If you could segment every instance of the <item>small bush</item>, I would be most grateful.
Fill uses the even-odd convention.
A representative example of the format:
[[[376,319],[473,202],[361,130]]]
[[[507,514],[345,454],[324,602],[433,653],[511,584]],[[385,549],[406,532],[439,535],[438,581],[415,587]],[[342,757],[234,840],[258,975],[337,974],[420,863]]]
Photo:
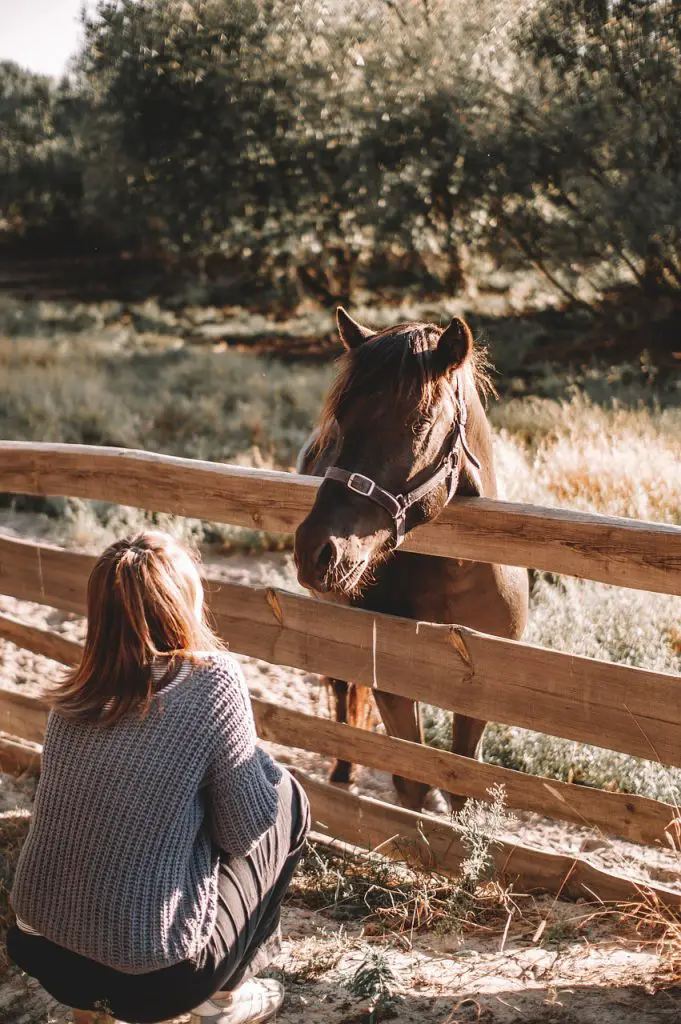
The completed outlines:
[[[390,965],[389,950],[377,948],[368,950],[363,960],[348,981],[347,988],[354,995],[369,1002],[371,1009],[368,1024],[372,1024],[376,1017],[392,1007],[400,997],[400,988],[398,979]]]

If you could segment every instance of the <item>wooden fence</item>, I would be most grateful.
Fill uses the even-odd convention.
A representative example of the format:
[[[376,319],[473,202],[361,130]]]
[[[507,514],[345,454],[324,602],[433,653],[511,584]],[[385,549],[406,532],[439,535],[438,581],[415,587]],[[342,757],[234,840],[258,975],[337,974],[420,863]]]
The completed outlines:
[[[234,651],[275,663],[346,679],[470,715],[520,726],[681,767],[681,680],[674,676],[615,665],[490,636],[459,626],[429,624],[332,605],[276,589],[245,586],[214,580],[207,587],[213,615]],[[95,499],[290,534],[311,505],[318,482],[313,479],[116,449],[0,442],[0,491],[34,495],[65,495]],[[437,521],[414,532],[408,542],[409,549],[445,557],[470,558],[543,568],[630,587],[673,594],[681,593],[681,528],[480,499],[457,499]],[[667,845],[679,813],[671,804],[548,780],[343,725],[260,700],[253,703],[261,738],[391,772],[483,800],[492,784],[504,784],[508,806],[572,822],[635,841]],[[358,797],[305,778],[318,830],[398,856],[412,856],[439,870],[456,870],[464,853],[457,834],[444,820]],[[86,555],[6,537],[0,539],[0,593],[83,615],[85,609],[85,584],[94,559]],[[523,886],[610,899],[636,898],[637,888],[626,876],[598,870],[586,861],[505,843],[496,848],[497,868]],[[25,768],[37,763],[46,717],[44,703],[13,688],[0,691],[0,757],[4,766]],[[79,659],[80,646],[50,631],[0,615],[0,637],[68,665]],[[654,887],[664,901],[681,906],[681,894],[660,885]]]

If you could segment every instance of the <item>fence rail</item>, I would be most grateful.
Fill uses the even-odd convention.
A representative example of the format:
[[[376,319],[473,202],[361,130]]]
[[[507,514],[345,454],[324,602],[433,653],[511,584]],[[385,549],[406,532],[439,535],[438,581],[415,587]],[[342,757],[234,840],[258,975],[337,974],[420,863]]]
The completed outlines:
[[[673,805],[630,794],[613,793],[534,776],[404,740],[372,733],[253,697],[252,702],[258,735],[264,740],[330,757],[349,760],[374,769],[401,775],[443,790],[478,799],[487,799],[490,787],[498,785],[504,786],[508,807],[518,810],[526,810],[591,828],[635,842],[667,844],[667,835],[678,812]],[[48,705],[45,701],[16,690],[0,687],[0,729],[8,736],[21,736],[26,741],[39,744],[43,741]],[[81,646],[57,636],[63,646],[54,643],[55,634],[22,624],[22,631],[6,628],[7,616],[0,623],[0,636],[33,651],[66,664],[75,664],[80,658]]]
[[[209,605],[219,628],[236,652],[278,664],[343,679],[473,716],[548,733],[681,767],[681,681],[678,677],[579,657],[496,637],[459,627],[432,624],[330,604],[280,590],[207,580]],[[94,562],[93,557],[26,541],[0,538],[0,593],[35,602],[84,615],[87,578]]]
[[[382,854],[446,873],[457,873],[467,852],[456,829],[443,820],[427,814],[414,813],[384,802],[354,795],[317,781],[297,771],[310,799],[315,831],[371,849],[380,848]],[[507,842],[494,842],[492,852],[495,867],[500,876],[528,889],[544,889],[575,897],[623,902],[640,899],[641,886],[626,875],[600,869],[584,859]],[[301,719],[311,719],[318,728],[321,720],[259,701],[253,701],[261,737],[310,750],[305,740],[311,733],[300,733]],[[0,722],[9,724],[14,734],[18,728],[39,736],[44,727],[46,710],[37,700],[0,689]],[[0,731],[0,766],[24,769],[35,767],[40,755],[40,747]],[[660,884],[645,886],[666,905],[681,908],[681,892]],[[269,715],[281,725],[287,714],[296,731],[292,737],[285,724],[281,732],[277,726],[262,727],[263,719]],[[366,739],[383,740],[388,747],[419,747],[405,742],[365,734]],[[333,731],[361,732],[335,723],[323,723]],[[409,766],[408,762],[401,762],[401,771]],[[384,762],[380,767],[389,769],[390,764]],[[454,755],[440,754],[446,760]],[[425,751],[433,756],[441,752]]]
[[[501,721],[681,767],[681,678],[574,656],[484,634],[463,627],[425,623],[330,604],[280,590],[209,580],[205,589],[219,630],[238,653],[354,682],[480,718]],[[281,473],[263,472],[125,450],[0,442],[0,490],[35,495],[73,495],[290,534],[310,507],[319,481]],[[414,532],[410,549],[436,555],[533,566],[647,590],[681,594],[681,528],[476,499],[457,499],[436,522]],[[257,729],[263,739],[384,770],[466,796],[484,798],[491,785],[503,783],[509,806],[597,828],[605,833],[652,844],[679,837],[678,813],[671,804],[546,780],[390,737],[366,732],[261,700],[253,700]],[[463,854],[456,831],[441,820],[358,797],[305,778],[317,823],[336,837],[415,858],[440,870],[455,870]],[[84,615],[86,583],[94,558],[34,542],[0,537],[0,593]],[[503,843],[497,852],[498,870],[528,886],[619,900],[636,897],[637,883],[579,859]],[[39,759],[47,712],[44,702],[15,690],[0,689],[0,764],[29,768]],[[81,646],[52,632],[0,614],[0,637],[66,665],[77,662]],[[659,885],[653,887],[663,901],[681,906],[681,893]]]
[[[401,859],[413,860],[431,869],[457,872],[467,852],[462,846],[459,833],[443,820],[409,811],[368,797],[359,797],[308,778],[301,773],[297,773],[302,779],[310,799],[315,828],[333,837],[342,836],[348,842],[371,849],[380,847],[381,853]],[[502,878],[511,879],[526,889],[540,889],[590,901],[641,901],[641,887],[623,874],[602,870],[582,858],[509,843],[493,843],[491,852],[496,870]],[[681,893],[661,885],[645,886],[669,906],[681,907]]]
[[[275,532],[291,533],[309,510],[320,482],[313,478],[272,471],[255,470],[131,450],[74,445],[0,442],[0,491],[37,495],[61,495],[100,500]],[[524,566],[579,576],[626,587],[673,594],[681,594],[681,527],[480,498],[455,500],[437,520],[413,532],[404,549],[434,555]]]
[[[467,854],[458,832],[444,820],[425,814],[417,814],[383,802],[350,794],[296,772],[310,799],[314,827],[317,832],[371,849],[380,848],[382,854],[443,873],[457,873]],[[542,889],[574,897],[620,902],[641,899],[641,886],[626,875],[600,869],[582,858],[505,842],[493,843],[492,852],[495,867],[500,876],[526,889]],[[22,770],[35,768],[40,758],[40,747],[0,732],[0,766]],[[681,893],[660,883],[646,886],[661,902],[673,907],[681,907]],[[4,706],[6,694],[0,692],[0,710]]]

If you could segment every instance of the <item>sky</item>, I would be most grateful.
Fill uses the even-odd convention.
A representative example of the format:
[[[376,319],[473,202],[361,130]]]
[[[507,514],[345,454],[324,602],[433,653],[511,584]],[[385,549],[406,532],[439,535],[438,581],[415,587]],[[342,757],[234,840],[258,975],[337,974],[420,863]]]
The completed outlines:
[[[79,46],[81,35],[79,21],[83,0],[0,0],[0,60],[9,59],[33,71],[58,76],[66,70],[67,62]]]

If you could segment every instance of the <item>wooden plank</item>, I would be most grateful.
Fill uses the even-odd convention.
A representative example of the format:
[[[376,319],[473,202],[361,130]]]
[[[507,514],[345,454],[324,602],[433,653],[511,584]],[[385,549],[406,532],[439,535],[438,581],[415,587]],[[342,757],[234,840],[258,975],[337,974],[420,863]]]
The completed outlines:
[[[56,547],[0,536],[0,592],[21,599],[49,605],[61,610],[82,615],[86,615],[86,595],[87,579],[97,559],[93,556],[67,551]]]
[[[15,736],[0,732],[0,772],[17,775],[27,771],[38,772],[40,768],[40,762],[42,749],[39,745],[30,743]]]
[[[36,744],[42,744],[44,737],[48,713],[48,706],[46,702],[38,698],[24,694],[18,691],[2,688],[0,692],[0,731],[5,734],[21,740]]]
[[[527,728],[681,767],[681,681],[679,677],[579,657],[491,636],[462,627],[430,624],[333,605],[279,590],[251,587],[212,580],[208,588],[211,608],[220,631],[235,651],[273,663],[344,679],[479,718]],[[17,598],[36,601],[83,614],[85,610],[85,585],[93,557],[0,537],[0,591]]]
[[[258,735],[264,740],[350,761],[426,783],[444,791],[479,799],[487,799],[488,791],[493,785],[503,785],[509,808],[530,811],[591,828],[636,842],[666,844],[665,831],[678,814],[674,806],[634,795],[613,793],[536,777],[439,750],[355,728],[255,698],[252,702]],[[45,703],[37,698],[0,687],[0,722],[6,732],[42,741],[47,714]]]
[[[310,799],[314,830],[331,837],[374,850],[378,848],[383,855],[446,874],[457,875],[467,852],[458,832],[443,820],[429,815],[416,813],[366,797],[360,797],[310,778],[295,770]],[[491,851],[496,871],[501,878],[513,883],[516,889],[549,891],[576,898],[614,902],[640,901],[642,888],[656,894],[662,902],[674,907],[681,907],[681,893],[664,886],[637,883],[627,876],[601,870],[583,859],[504,842],[494,844]]]
[[[18,646],[66,665],[74,665],[79,662],[82,652],[81,645],[62,636],[56,632],[29,625],[12,616],[0,614],[0,637]]]
[[[214,584],[210,605],[221,633],[237,652],[276,664],[284,664],[407,697],[478,718],[526,728],[681,767],[681,678],[571,655],[483,634],[463,627],[430,624],[319,602],[281,590]]]
[[[94,499],[290,534],[310,509],[320,480],[313,478],[186,459],[133,450],[73,445],[2,442],[0,446],[0,490],[35,495],[63,495]],[[436,521],[412,533],[404,549],[435,555],[519,565],[585,577],[616,585],[674,594],[681,593],[681,527],[486,499],[457,499]]]
[[[252,702],[258,735],[264,740],[349,761],[425,783],[435,788],[467,797],[486,800],[491,786],[504,786],[506,805],[511,809],[530,811],[644,844],[667,844],[665,833],[678,813],[674,806],[632,794],[614,793],[538,777],[436,749],[360,729],[254,698]]]

